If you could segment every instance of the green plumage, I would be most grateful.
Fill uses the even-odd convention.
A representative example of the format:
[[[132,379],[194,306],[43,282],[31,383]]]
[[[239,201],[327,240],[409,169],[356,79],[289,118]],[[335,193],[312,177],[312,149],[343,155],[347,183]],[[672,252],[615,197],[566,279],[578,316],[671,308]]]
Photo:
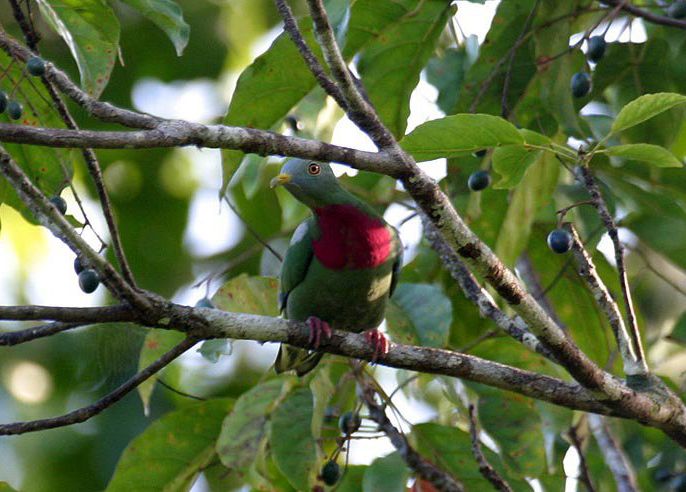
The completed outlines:
[[[340,186],[328,164],[313,163],[295,159],[287,162],[282,171],[272,184],[283,184],[298,199],[310,207],[315,214],[301,223],[294,233],[282,265],[280,295],[281,310],[286,318],[301,321],[314,317],[328,323],[332,329],[356,332],[375,329],[383,321],[386,303],[396,284],[401,260],[401,244],[395,229],[388,225],[373,209]],[[322,357],[321,353],[282,345],[274,365],[277,372],[294,370],[301,376],[313,369]],[[320,172],[313,176],[308,171],[313,164],[319,166]],[[339,209],[346,217],[338,217]],[[341,262],[332,268],[331,262]]]

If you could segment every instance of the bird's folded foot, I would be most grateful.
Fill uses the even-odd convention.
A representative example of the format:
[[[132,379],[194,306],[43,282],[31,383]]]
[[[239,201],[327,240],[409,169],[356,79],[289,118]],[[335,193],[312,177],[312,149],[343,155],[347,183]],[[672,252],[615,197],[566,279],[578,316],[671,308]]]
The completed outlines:
[[[372,363],[376,362],[380,356],[386,355],[389,351],[390,347],[390,343],[387,337],[377,329],[373,329],[365,332],[365,337],[369,343],[373,346],[374,350],[372,358]]]
[[[315,316],[309,316],[306,322],[310,329],[309,340],[310,345],[315,349],[316,349],[320,346],[322,334],[327,338],[330,339],[333,333],[330,325],[326,322]]]

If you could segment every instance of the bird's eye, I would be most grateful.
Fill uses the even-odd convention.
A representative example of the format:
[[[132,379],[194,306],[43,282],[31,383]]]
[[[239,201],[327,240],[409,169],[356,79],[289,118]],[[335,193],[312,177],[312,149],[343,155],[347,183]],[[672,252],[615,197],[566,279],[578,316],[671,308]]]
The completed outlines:
[[[315,176],[320,174],[321,170],[321,166],[317,164],[313,163],[311,163],[308,167],[308,173],[311,175]]]

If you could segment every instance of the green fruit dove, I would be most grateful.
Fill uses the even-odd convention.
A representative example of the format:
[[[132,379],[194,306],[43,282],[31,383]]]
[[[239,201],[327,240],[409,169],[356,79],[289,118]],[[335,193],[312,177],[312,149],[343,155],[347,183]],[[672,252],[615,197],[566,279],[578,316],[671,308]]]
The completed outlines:
[[[402,245],[395,230],[371,207],[341,187],[328,163],[320,163],[291,158],[283,167],[280,174],[270,181],[272,187],[283,185],[294,197],[312,210],[313,215],[300,224],[294,233],[282,264],[279,300],[281,310],[288,319],[306,322],[310,328],[310,342],[313,349],[317,349],[323,335],[330,339],[333,329],[354,332],[366,332],[366,337],[373,346],[375,359],[389,351],[389,341],[377,329],[384,317],[386,302],[396,286],[401,263]],[[300,376],[312,370],[322,357],[322,353],[295,348],[281,344],[275,363],[276,373],[293,370]]]

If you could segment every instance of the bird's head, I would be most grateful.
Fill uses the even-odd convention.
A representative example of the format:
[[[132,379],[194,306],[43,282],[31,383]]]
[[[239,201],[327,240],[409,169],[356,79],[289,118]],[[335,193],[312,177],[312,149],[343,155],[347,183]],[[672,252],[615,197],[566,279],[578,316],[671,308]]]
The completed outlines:
[[[308,161],[300,159],[290,159],[284,165],[278,175],[271,180],[270,184],[272,188],[282,185],[301,202],[310,207],[314,208],[331,203],[335,203],[335,198],[342,189],[339,184],[329,164],[320,162]]]

